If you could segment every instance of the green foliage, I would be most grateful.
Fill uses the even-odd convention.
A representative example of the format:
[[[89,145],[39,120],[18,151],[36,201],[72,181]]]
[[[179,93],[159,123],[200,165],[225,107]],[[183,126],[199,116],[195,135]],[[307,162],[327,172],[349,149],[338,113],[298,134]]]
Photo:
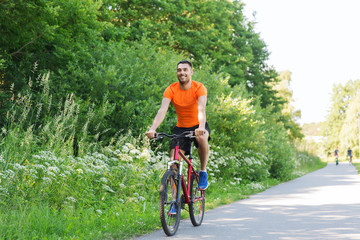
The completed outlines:
[[[0,35],[8,37],[0,38],[0,53],[5,61],[4,65],[6,69],[2,71],[4,77],[1,89],[7,96],[2,97],[3,102],[7,102],[11,96],[10,86],[14,86],[13,90],[16,94],[23,91],[27,84],[27,78],[32,75],[34,63],[42,68],[36,70],[42,73],[49,71],[53,73],[53,101],[59,101],[75,90],[77,85],[76,76],[71,76],[71,69],[66,68],[91,56],[91,49],[96,48],[98,44],[103,41],[101,34],[103,30],[111,27],[111,24],[98,21],[97,17],[100,6],[100,2],[92,0],[76,0],[72,1],[64,0],[52,0],[54,1],[36,0],[24,1],[6,1],[1,4],[0,13]],[[37,91],[36,77],[34,78],[33,98],[36,99],[42,93]],[[5,118],[4,114],[8,109],[8,105],[1,105],[2,110],[1,121]],[[68,71],[69,78],[63,78],[59,77],[58,72]],[[86,69],[88,65],[82,64],[81,68]],[[89,86],[91,82],[85,82],[84,85]],[[34,73],[35,77],[38,73]]]
[[[69,54],[73,47],[91,39],[99,38],[99,30],[104,25],[97,20],[97,9],[101,6],[96,2],[91,0],[71,1],[47,1],[41,0],[31,1],[17,1],[16,5],[13,1],[7,1],[1,5],[1,34],[7,38],[1,38],[0,45],[1,53],[8,59],[7,78],[18,84],[15,80],[19,80],[31,69],[33,62],[37,62],[46,69],[56,69],[65,64],[62,54],[66,52]],[[24,67],[23,71],[13,71],[17,67]],[[23,31],[23,29],[29,29],[29,31]]]
[[[302,151],[298,151],[294,153],[295,166],[295,170],[293,173],[293,177],[303,176],[304,175],[311,172],[324,167],[328,164],[327,163],[320,160],[320,158],[308,152]]]
[[[275,117],[280,117],[270,113],[272,109],[268,109],[267,114],[265,111],[265,117],[267,121],[262,125],[262,130],[265,133],[264,144],[267,153],[270,160],[270,170],[271,177],[277,178],[282,180],[286,180],[290,178],[291,174],[295,167],[294,162],[293,155],[295,151],[288,134],[285,128],[280,124],[275,124],[279,121]]]
[[[184,52],[189,55],[200,65],[206,65],[209,58],[214,60],[213,71],[221,70],[231,76],[229,82],[232,86],[237,85],[246,85],[247,90],[252,94],[261,98],[261,103],[263,107],[270,105],[281,105],[281,101],[275,96],[275,92],[266,84],[276,81],[276,72],[267,66],[265,62],[269,55],[264,42],[254,30],[254,24],[247,21],[242,13],[243,3],[239,1],[183,1],[148,0],[126,1],[107,0],[102,7],[102,19],[110,19],[114,25],[124,31],[128,32],[126,39],[132,41],[141,39],[145,36],[153,43],[159,46],[169,46],[177,52]]]
[[[95,116],[105,114],[99,110],[107,106],[106,120],[94,126],[89,126],[92,135],[102,132],[98,138],[107,140],[118,131],[131,129],[137,131],[147,126],[151,120],[148,113],[154,111],[154,107],[149,103],[157,100],[158,93],[162,91],[174,76],[169,70],[177,60],[185,58],[170,52],[174,50],[191,55],[197,66],[205,67],[211,74],[220,71],[229,75],[228,81],[231,86],[241,86],[241,93],[246,96],[256,96],[261,107],[273,105],[273,112],[281,112],[283,101],[275,95],[268,83],[277,81],[276,72],[267,68],[265,62],[268,56],[265,44],[253,29],[253,23],[249,23],[242,15],[242,2],[212,1],[132,1],[128,2],[83,0],[71,1],[52,1],[20,1],[18,5],[7,1],[1,9],[2,33],[10,37],[0,42],[1,49],[7,64],[5,73],[6,83],[2,85],[6,103],[9,97],[9,86],[14,83],[15,93],[26,88],[26,77],[36,61],[40,73],[50,70],[52,74],[52,94],[54,102],[62,101],[71,92],[80,105],[79,121],[85,126],[88,108],[92,108]],[[288,123],[286,127],[291,130],[296,128],[291,119],[286,118],[283,122]],[[18,25],[32,29],[32,31],[19,33]],[[34,81],[33,98],[38,98],[37,85]],[[3,104],[3,114],[9,108]],[[123,44],[123,40],[132,41],[128,44]],[[229,94],[229,87],[224,97]],[[132,42],[141,39],[140,43]],[[211,68],[205,66],[211,63]]]
[[[332,106],[323,130],[327,137],[326,145],[328,152],[333,153],[336,147],[339,147],[340,153],[342,155],[346,155],[347,148],[350,147],[353,151],[353,155],[358,155],[359,151],[359,117],[358,113],[360,112],[360,96],[358,90],[360,87],[360,80],[346,82],[346,85],[334,85],[332,96]]]

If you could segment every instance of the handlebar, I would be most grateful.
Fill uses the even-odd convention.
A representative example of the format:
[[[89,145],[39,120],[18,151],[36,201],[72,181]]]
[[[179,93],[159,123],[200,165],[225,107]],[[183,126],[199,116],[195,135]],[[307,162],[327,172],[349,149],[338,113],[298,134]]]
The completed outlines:
[[[186,131],[181,134],[177,135],[178,134],[172,134],[172,135],[165,133],[156,133],[155,138],[151,139],[154,140],[159,140],[165,138],[163,137],[167,137],[173,139],[184,138],[188,138],[192,139],[196,137],[194,131]]]

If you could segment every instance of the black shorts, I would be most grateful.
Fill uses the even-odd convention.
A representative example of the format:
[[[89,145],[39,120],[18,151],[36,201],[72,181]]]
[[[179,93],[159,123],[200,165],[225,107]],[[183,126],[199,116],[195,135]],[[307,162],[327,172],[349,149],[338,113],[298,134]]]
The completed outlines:
[[[189,154],[190,150],[190,141],[194,141],[196,147],[198,148],[198,144],[196,140],[194,139],[192,140],[188,138],[180,138],[179,141],[179,148],[185,151],[185,154]],[[200,126],[198,125],[188,128],[184,128],[175,126],[173,129],[173,133],[176,134],[180,134],[186,131],[194,131]],[[205,128],[209,133],[209,136],[208,141],[210,141],[211,140],[210,133],[211,132],[207,122],[206,121]],[[176,140],[173,139],[171,142],[170,149],[174,149],[176,144]]]

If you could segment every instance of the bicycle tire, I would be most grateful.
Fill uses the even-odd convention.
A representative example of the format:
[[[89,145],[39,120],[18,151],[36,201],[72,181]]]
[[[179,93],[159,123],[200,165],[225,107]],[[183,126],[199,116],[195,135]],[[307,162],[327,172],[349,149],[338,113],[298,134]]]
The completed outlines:
[[[204,217],[205,207],[205,191],[200,190],[198,187],[198,182],[194,174],[191,175],[190,192],[190,201],[191,201],[189,205],[189,213],[191,221],[194,226],[200,226],[202,223]],[[197,200],[200,199],[202,200]]]
[[[173,236],[177,232],[180,222],[181,208],[181,204],[178,193],[181,190],[179,186],[179,182],[177,174],[172,170],[167,170],[163,176],[160,189],[159,196],[159,206],[160,218],[163,230],[169,236]],[[172,203],[173,204],[176,203],[176,213],[178,214],[173,215],[169,215],[168,212]],[[171,188],[171,184],[174,187],[174,193]],[[176,193],[176,200],[173,200],[173,195],[174,197]]]

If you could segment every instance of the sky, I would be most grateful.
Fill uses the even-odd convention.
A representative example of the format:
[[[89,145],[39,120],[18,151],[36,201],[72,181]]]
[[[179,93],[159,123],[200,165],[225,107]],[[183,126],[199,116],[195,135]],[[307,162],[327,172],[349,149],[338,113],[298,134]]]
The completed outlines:
[[[331,106],[331,95],[334,84],[340,84],[345,85],[348,81],[360,79],[360,0],[245,0],[241,0],[245,4],[244,13],[248,20],[256,22],[255,29],[267,45],[270,55],[268,65],[272,66],[279,72],[285,70],[292,72],[290,86],[293,93],[294,102],[292,104],[295,108],[301,110],[302,118],[297,122],[301,124],[325,121]]]

